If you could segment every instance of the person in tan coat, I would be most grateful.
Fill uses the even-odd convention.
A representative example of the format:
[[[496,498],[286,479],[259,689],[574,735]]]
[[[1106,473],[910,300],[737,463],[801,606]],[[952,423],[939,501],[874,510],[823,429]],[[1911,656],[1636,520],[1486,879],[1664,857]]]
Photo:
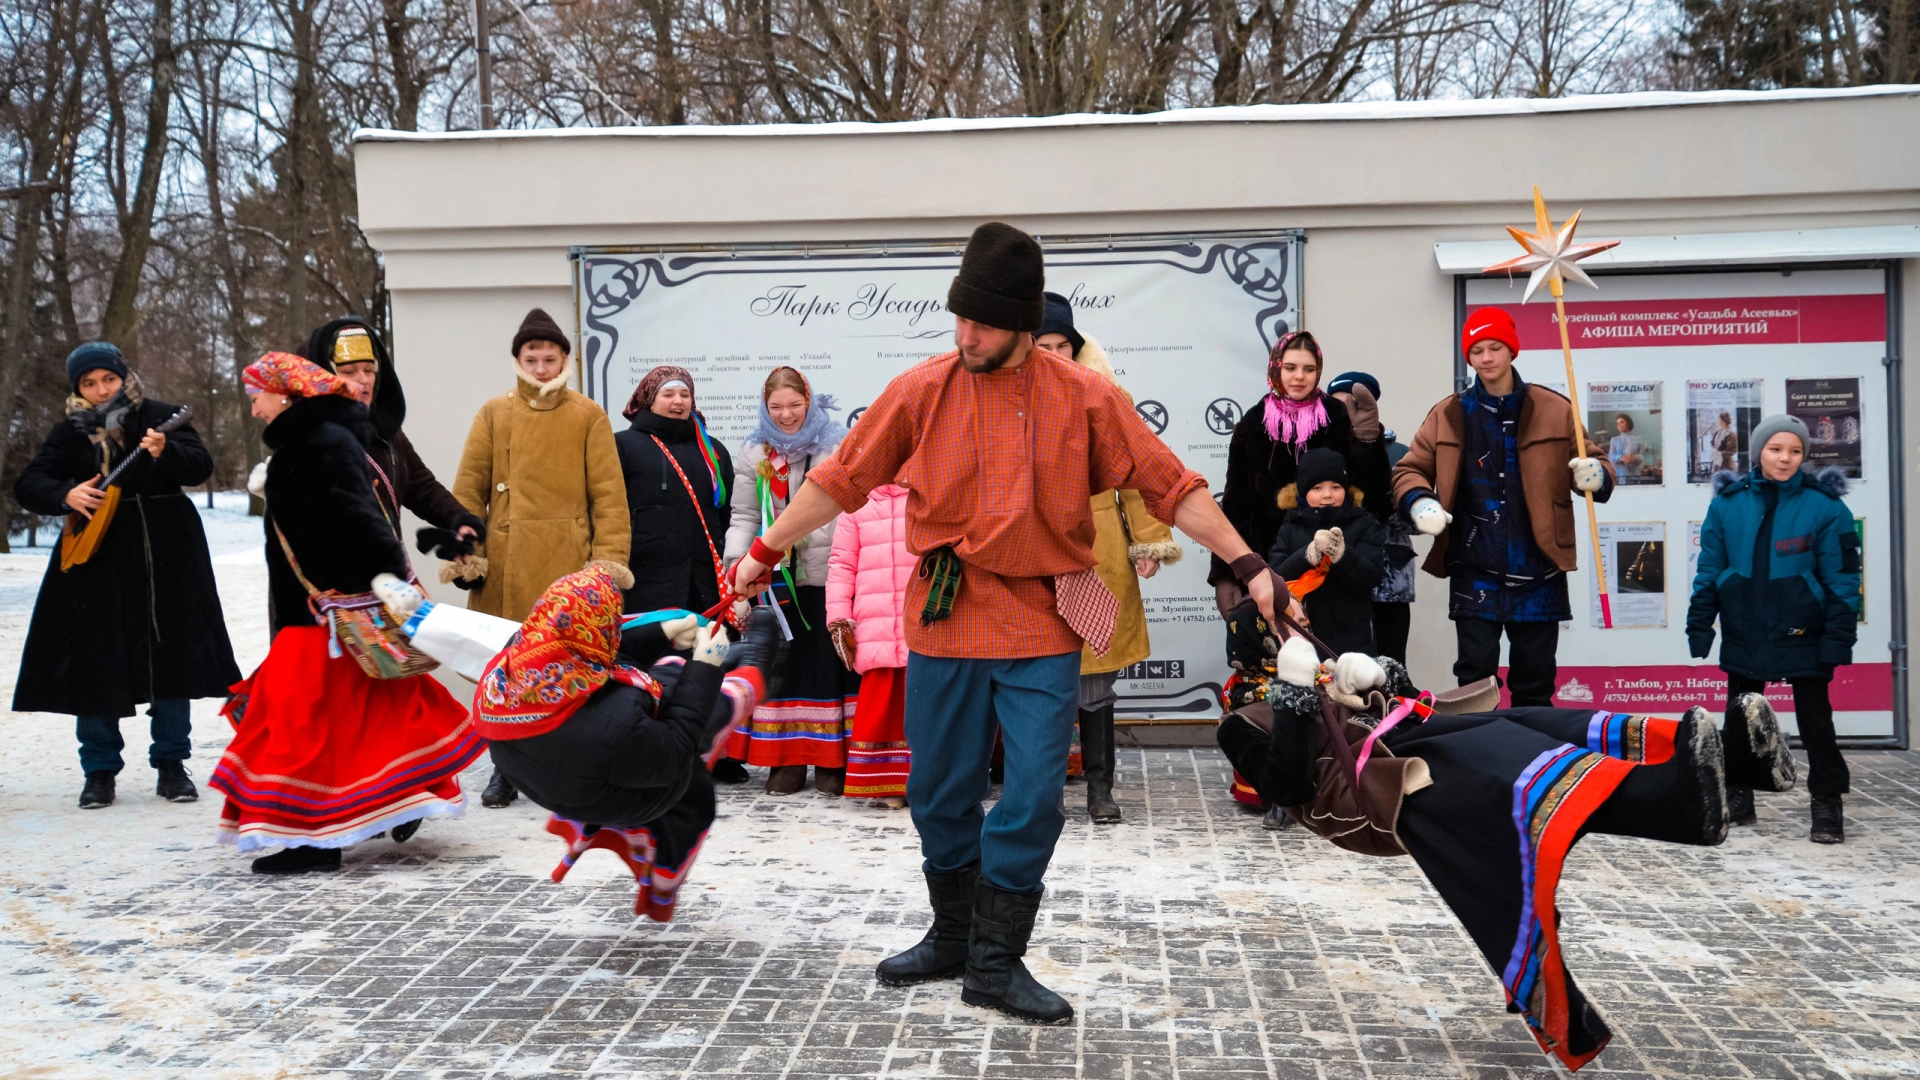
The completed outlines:
[[[458,471],[453,494],[466,508],[486,522],[485,572],[468,599],[471,610],[522,622],[552,582],[599,560],[626,566],[629,557],[630,527],[623,475],[610,423],[602,407],[568,387],[570,341],[547,313],[537,307],[527,314],[513,340],[515,389],[486,402],[473,422]],[[496,770],[483,796],[483,806],[508,806],[518,793]]]
[[[1152,577],[1161,566],[1177,562],[1184,554],[1167,525],[1152,517],[1138,491],[1110,489],[1091,496],[1090,507],[1096,532],[1093,548],[1098,575],[1119,602],[1115,631],[1105,653],[1095,653],[1090,645],[1083,646],[1078,707],[1082,767],[1087,785],[1088,816],[1096,823],[1118,823],[1123,816],[1111,793],[1115,767],[1114,708],[1118,698],[1113,690],[1120,671],[1149,657],[1151,650],[1139,580]],[[1099,372],[1118,385],[1112,366],[1099,343],[1074,329],[1071,305],[1058,293],[1046,293],[1045,319],[1034,345]]]
[[[1458,650],[1454,673],[1462,687],[1497,673],[1503,632],[1509,643],[1508,687],[1514,707],[1551,706],[1556,686],[1558,627],[1572,616],[1566,575],[1577,567],[1574,495],[1591,494],[1597,503],[1609,500],[1616,479],[1599,446],[1587,439],[1586,457],[1574,456],[1574,414],[1568,398],[1546,387],[1526,384],[1513,368],[1521,344],[1513,319],[1499,308],[1485,308],[1468,315],[1460,346],[1478,379],[1467,391],[1449,396],[1433,406],[1392,475],[1393,500],[1420,532],[1435,539],[1423,569],[1450,582],[1450,617],[1455,622]]]

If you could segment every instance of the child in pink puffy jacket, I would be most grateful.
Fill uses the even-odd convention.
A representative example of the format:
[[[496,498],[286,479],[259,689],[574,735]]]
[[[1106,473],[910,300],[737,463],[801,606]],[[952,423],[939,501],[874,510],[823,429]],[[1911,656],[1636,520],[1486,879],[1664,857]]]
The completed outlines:
[[[893,808],[904,807],[910,757],[904,730],[905,679],[908,652],[904,637],[903,607],[916,560],[906,547],[907,488],[889,484],[873,490],[865,507],[837,519],[825,590],[828,627],[843,663],[862,676],[849,739],[844,793],[847,797],[876,799]]]

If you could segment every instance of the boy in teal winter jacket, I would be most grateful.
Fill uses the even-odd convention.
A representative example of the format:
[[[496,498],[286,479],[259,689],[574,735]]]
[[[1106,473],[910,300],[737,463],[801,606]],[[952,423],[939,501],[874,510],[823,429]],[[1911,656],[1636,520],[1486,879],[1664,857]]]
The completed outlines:
[[[1838,843],[1843,840],[1842,796],[1849,790],[1849,771],[1836,743],[1829,692],[1834,668],[1850,663],[1860,603],[1861,554],[1853,516],[1842,499],[1847,483],[1837,468],[1813,476],[1801,470],[1809,434],[1801,420],[1782,415],[1766,418],[1750,437],[1758,464],[1745,478],[1726,471],[1714,476],[1715,495],[1701,532],[1701,550],[1686,627],[1692,656],[1703,659],[1711,651],[1716,615],[1723,633],[1718,665],[1729,675],[1727,723],[1730,732],[1745,728],[1744,695],[1764,693],[1765,683],[1785,681],[1792,685],[1800,737],[1808,754],[1814,842]],[[1737,825],[1753,822],[1751,790],[1729,791],[1729,815]]]

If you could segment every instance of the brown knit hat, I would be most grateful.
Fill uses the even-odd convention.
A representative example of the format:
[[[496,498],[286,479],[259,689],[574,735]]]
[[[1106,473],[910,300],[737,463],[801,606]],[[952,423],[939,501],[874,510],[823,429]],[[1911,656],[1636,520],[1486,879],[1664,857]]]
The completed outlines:
[[[546,341],[556,344],[566,353],[570,355],[571,347],[569,339],[554,320],[541,308],[535,307],[528,312],[513,339],[512,353],[516,358],[522,346],[531,341]]]
[[[1035,238],[1005,223],[989,222],[978,227],[970,237],[958,273],[951,283],[947,306],[955,314],[998,329],[1033,332],[1042,326],[1045,314],[1044,287],[1044,257]]]
[[[640,381],[623,410],[622,415],[630,420],[643,412],[649,411],[661,388],[668,382],[679,381],[685,384],[691,397],[693,393],[694,378],[685,368],[671,365],[661,365],[653,369]]]

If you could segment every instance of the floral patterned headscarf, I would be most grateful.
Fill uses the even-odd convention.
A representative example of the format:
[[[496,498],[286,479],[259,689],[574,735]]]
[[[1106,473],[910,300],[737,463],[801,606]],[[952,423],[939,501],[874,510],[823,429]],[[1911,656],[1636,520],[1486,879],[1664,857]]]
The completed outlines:
[[[243,370],[242,381],[250,392],[262,392],[286,395],[290,397],[321,397],[331,395],[352,396],[351,387],[345,380],[324,368],[296,355],[282,352],[269,352]]]
[[[475,696],[473,719],[480,734],[491,741],[534,737],[556,729],[611,679],[642,688],[658,696],[658,687],[646,673],[617,661],[623,595],[608,569],[595,565],[555,581],[535,605],[519,631],[483,671]]]

